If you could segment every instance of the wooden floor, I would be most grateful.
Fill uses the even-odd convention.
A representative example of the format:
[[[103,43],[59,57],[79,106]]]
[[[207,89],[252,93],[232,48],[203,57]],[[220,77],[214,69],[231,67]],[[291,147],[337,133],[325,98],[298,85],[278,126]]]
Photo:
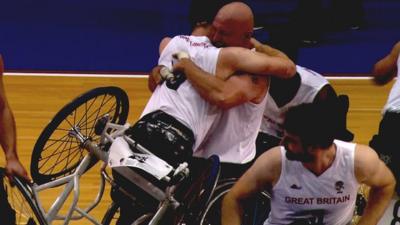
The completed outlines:
[[[23,76],[5,76],[4,79],[7,95],[15,116],[17,125],[19,155],[26,168],[29,169],[31,153],[37,138],[42,130],[55,114],[59,110],[67,103],[80,94],[96,87],[103,86],[118,86],[124,89],[128,94],[130,101],[130,111],[128,120],[131,124],[136,121],[149,97],[150,93],[147,89],[147,78],[110,78],[76,77],[45,77]],[[374,86],[370,80],[338,80],[330,80],[336,90],[340,94],[347,94],[350,98],[350,110],[348,114],[348,127],[355,135],[355,141],[363,144],[367,144],[372,135],[377,131],[378,126],[381,116],[380,112],[386,100],[389,91],[392,84],[380,87]],[[81,188],[81,193],[80,206],[85,207],[95,196],[98,185],[98,167],[95,167],[85,174]],[[45,208],[49,207],[62,189],[58,188],[39,195]],[[91,215],[100,220],[110,202],[107,190],[100,205],[93,211]],[[78,221],[70,224],[91,224],[87,221]],[[4,156],[1,152],[0,159],[0,165],[4,165]]]

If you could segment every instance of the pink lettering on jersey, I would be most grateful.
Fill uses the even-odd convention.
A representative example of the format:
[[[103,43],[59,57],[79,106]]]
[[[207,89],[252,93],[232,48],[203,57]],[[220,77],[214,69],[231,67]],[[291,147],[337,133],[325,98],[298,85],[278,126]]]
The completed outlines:
[[[187,36],[181,35],[178,37],[184,40],[190,44],[190,46],[195,47],[201,47],[206,48],[210,47],[209,43],[205,42],[195,42],[191,41],[189,37]]]
[[[314,198],[306,198],[298,197],[300,198],[290,197],[285,197],[285,202],[289,204],[299,204],[304,205],[313,204],[313,202]]]
[[[324,204],[329,205],[344,203],[350,201],[350,195],[343,195],[345,196],[333,197],[320,197],[316,198],[311,197],[307,198],[299,197],[288,197],[290,196],[285,197],[285,203],[289,204],[306,205],[311,204],[315,204],[313,203],[320,205]]]
[[[343,203],[349,201],[350,201],[350,195],[344,195],[346,196],[334,197],[327,198],[321,197],[316,199],[318,205],[319,204],[329,204],[327,205],[334,204],[338,204]]]

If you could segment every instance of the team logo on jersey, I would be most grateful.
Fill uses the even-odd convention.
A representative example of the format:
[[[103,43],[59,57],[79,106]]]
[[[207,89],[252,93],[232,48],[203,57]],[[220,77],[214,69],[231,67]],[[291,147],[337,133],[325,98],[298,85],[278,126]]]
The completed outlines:
[[[298,185],[294,184],[289,187],[292,189],[294,189],[299,190],[303,188],[300,186],[296,186]]]
[[[343,193],[344,187],[344,182],[342,181],[337,181],[335,184],[335,188],[337,192],[337,194]]]
[[[134,155],[128,157],[135,160],[136,160],[141,163],[145,163],[145,161],[146,161],[148,157],[144,156]]]

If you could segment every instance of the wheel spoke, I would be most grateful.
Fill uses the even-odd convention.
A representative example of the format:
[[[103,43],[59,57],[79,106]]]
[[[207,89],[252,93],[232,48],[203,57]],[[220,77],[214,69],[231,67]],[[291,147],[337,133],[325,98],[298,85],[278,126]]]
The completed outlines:
[[[102,87],[93,89],[88,92],[81,95],[61,109],[47,126],[40,136],[35,146],[32,158],[32,162],[31,173],[34,181],[40,184],[74,172],[82,159],[88,152],[80,147],[80,142],[75,138],[69,135],[71,130],[76,129],[86,138],[90,138],[91,141],[97,143],[101,137],[94,134],[95,126],[99,118],[107,114],[110,115],[111,122],[116,122],[120,124],[125,123],[128,113],[129,107],[129,100],[125,92],[119,88],[115,87]]]

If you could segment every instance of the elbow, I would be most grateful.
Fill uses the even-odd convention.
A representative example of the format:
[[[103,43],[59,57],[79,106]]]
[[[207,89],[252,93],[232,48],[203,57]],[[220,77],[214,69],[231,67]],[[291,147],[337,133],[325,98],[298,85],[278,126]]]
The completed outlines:
[[[212,102],[212,104],[217,106],[219,108],[223,110],[226,110],[232,108],[232,103],[231,105],[229,100],[225,95],[221,94],[215,97],[214,98],[214,102]]]

